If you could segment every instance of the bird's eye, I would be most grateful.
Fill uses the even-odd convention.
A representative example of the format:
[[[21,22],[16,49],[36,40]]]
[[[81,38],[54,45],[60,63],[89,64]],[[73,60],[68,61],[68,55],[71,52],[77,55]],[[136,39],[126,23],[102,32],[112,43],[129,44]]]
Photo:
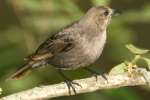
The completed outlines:
[[[109,11],[107,9],[104,13],[105,16],[108,16],[109,15]]]

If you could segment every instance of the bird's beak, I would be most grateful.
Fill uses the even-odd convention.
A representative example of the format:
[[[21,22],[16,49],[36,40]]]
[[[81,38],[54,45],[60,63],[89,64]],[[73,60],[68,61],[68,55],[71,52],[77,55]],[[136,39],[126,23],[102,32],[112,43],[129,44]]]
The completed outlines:
[[[121,14],[122,13],[118,10],[112,9],[112,16],[117,16]]]

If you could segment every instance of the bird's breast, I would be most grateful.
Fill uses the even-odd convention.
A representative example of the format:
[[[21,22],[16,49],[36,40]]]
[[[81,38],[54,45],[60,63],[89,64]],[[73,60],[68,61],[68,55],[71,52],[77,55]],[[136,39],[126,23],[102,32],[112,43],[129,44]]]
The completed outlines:
[[[101,54],[103,50],[106,40],[106,32],[105,32],[101,34],[96,37],[90,41],[89,41],[85,39],[85,41],[83,42],[87,42],[88,45],[83,45],[84,52],[82,52],[86,55],[88,56],[86,57],[90,57],[89,58],[93,63],[97,58],[98,60],[98,58]],[[87,43],[83,43],[85,44]]]

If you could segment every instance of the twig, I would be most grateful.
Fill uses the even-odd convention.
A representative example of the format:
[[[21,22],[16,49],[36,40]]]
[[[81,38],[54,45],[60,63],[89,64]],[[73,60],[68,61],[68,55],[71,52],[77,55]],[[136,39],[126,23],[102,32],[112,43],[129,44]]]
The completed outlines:
[[[78,94],[81,93],[93,92],[93,91],[105,89],[117,88],[127,86],[145,85],[147,84],[147,81],[150,82],[150,72],[143,68],[139,68],[137,71],[140,73],[142,74],[139,74],[136,73],[135,76],[129,77],[127,73],[116,75],[106,75],[107,79],[106,81],[102,76],[98,76],[96,81],[95,77],[93,77],[77,80],[73,80],[78,83],[82,86],[82,87],[75,86]],[[36,87],[32,89],[27,90],[17,93],[12,94],[2,98],[0,100],[40,100],[62,96],[69,96],[68,91],[68,89],[65,83],[63,82],[61,83],[52,85]],[[142,76],[144,75],[144,77]]]

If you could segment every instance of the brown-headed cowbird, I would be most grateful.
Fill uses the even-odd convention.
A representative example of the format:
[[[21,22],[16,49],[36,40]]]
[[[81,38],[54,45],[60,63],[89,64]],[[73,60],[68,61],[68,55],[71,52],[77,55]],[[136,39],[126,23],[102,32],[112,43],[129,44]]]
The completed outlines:
[[[105,44],[106,40],[106,30],[109,23],[113,14],[114,14],[114,10],[108,7],[104,6],[96,6],[98,7],[93,7],[90,9],[88,11],[79,21],[75,22],[71,25],[66,27],[62,30],[49,38],[43,43],[42,43],[36,51],[36,52],[27,58],[25,63],[22,68],[12,75],[11,78],[17,78],[21,76],[26,72],[31,69],[37,68],[44,65],[50,64],[54,66],[56,68],[60,70],[71,70],[87,66],[93,63],[98,59],[101,54]]]

